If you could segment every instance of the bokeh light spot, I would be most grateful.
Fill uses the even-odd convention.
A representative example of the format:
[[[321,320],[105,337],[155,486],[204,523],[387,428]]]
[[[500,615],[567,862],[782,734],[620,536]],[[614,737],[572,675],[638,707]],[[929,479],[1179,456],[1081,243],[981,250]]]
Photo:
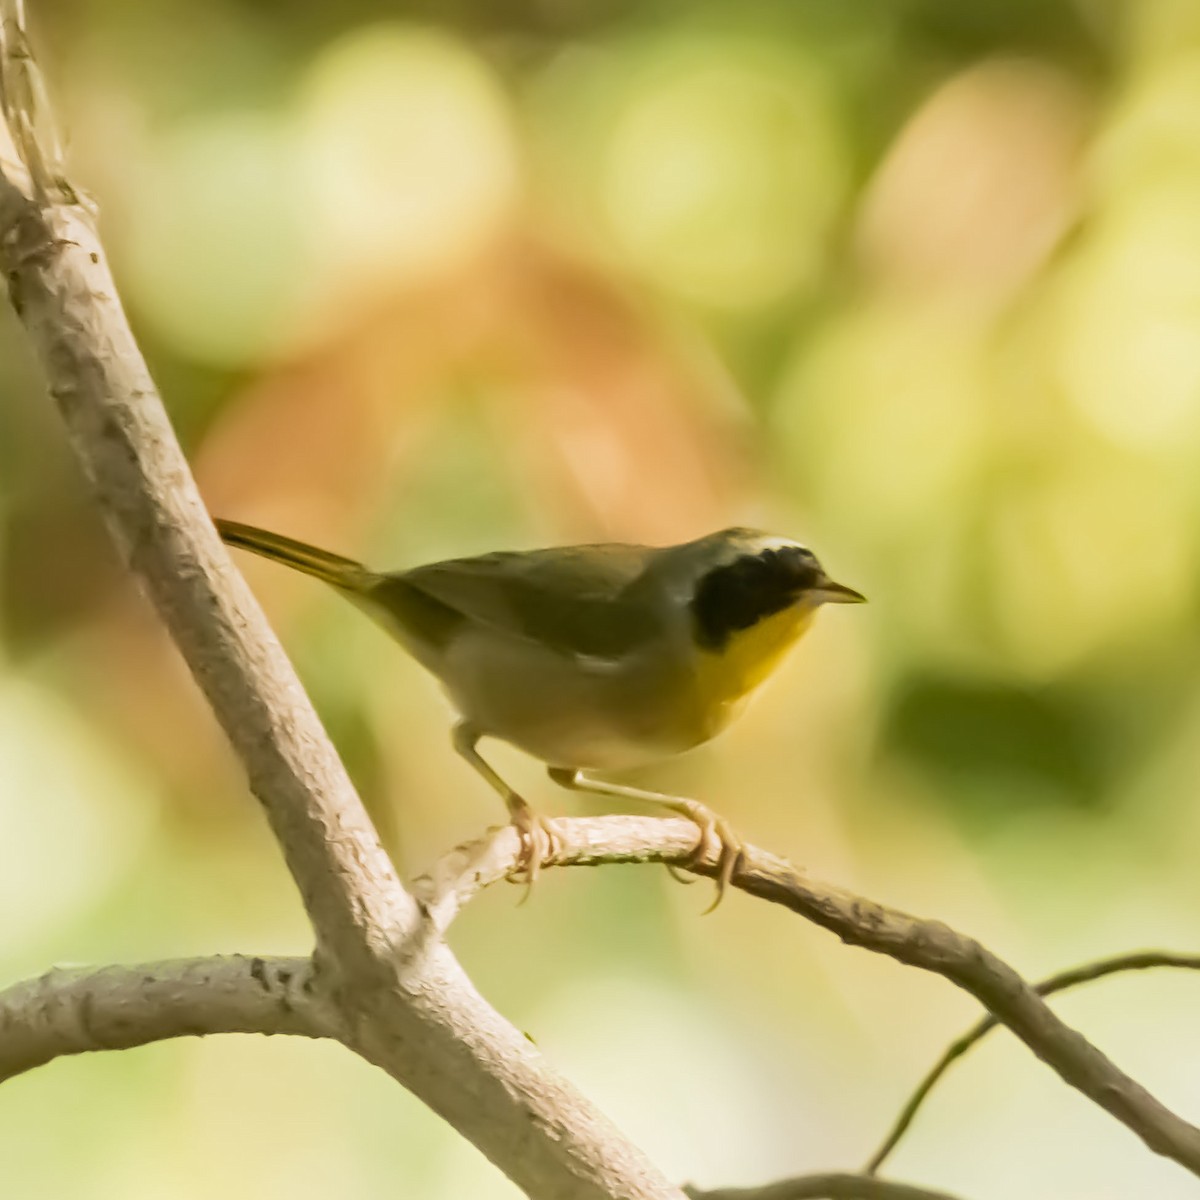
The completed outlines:
[[[329,270],[402,285],[422,281],[471,257],[496,233],[516,200],[519,176],[507,100],[484,62],[451,36],[397,24],[380,24],[355,31],[330,45],[314,63],[301,90],[300,112],[309,218],[317,251]]]
[[[280,335],[292,306],[294,292],[305,273],[301,219],[295,181],[293,140],[286,121],[269,115],[242,112],[213,114],[173,128],[148,156],[151,163],[142,187],[131,194],[133,235],[127,239],[127,279],[141,317],[182,354],[216,366],[238,366],[261,357]]]
[[[1181,509],[1149,470],[1110,461],[1083,460],[1042,480],[1017,479],[1009,496],[998,497],[993,516],[988,600],[1003,643],[1003,659],[1010,671],[1024,671],[1032,677],[1049,677],[1067,670],[1112,642],[1135,635],[1144,622],[1152,627],[1181,621],[1193,600],[1195,557]]]
[[[615,121],[604,162],[603,194],[609,223],[623,250],[661,284],[706,304],[733,309],[768,304],[812,282],[824,255],[823,243],[845,181],[830,106],[814,72],[792,62],[733,47],[678,46],[629,93]]]
[[[123,879],[148,836],[156,808],[137,778],[92,731],[52,694],[11,676],[0,687],[0,826],[0,910],[13,918],[6,921],[4,949],[10,953],[25,943],[33,945],[66,922],[93,909],[107,890]]]

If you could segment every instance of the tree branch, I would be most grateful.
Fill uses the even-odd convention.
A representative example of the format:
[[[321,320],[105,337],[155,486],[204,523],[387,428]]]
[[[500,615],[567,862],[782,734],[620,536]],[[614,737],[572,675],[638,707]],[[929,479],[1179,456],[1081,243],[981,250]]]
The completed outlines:
[[[398,931],[414,929],[418,914],[398,882],[347,776],[263,614],[217,537],[126,319],[90,215],[43,157],[26,158],[38,144],[30,132],[47,121],[44,112],[28,112],[16,100],[39,95],[38,77],[24,36],[7,6],[0,85],[9,132],[22,154],[23,174],[7,161],[0,172],[0,250],[13,306],[21,317],[75,451],[115,539],[155,605],[246,769],[252,790],[264,806],[320,942],[382,946]]]
[[[919,1109],[930,1092],[949,1067],[994,1028],[1001,1024],[994,1015],[988,1014],[966,1033],[950,1045],[914,1091],[879,1148],[863,1168],[864,1174],[873,1175],[891,1153],[911,1125]],[[1033,986],[1039,996],[1045,997],[1116,973],[1164,967],[1200,970],[1200,955],[1186,955],[1167,952],[1148,951],[1124,955],[1091,963],[1059,973]]]
[[[935,920],[922,920],[803,875],[785,861],[748,845],[731,883],[749,894],[780,904],[837,935],[846,943],[889,956],[899,962],[938,974],[971,994],[1067,1082],[1139,1136],[1148,1147],[1200,1175],[1200,1130],[1174,1114],[1053,1012],[1038,993],[1008,965],[976,941]],[[684,866],[696,843],[695,827],[679,819],[616,816],[555,821],[558,844],[555,865],[595,865],[608,862],[661,862]],[[514,831],[503,829],[451,852],[426,876],[412,883],[435,928],[443,931],[460,907],[482,888],[505,877],[515,864],[518,846]],[[718,862],[713,854],[692,868],[700,875],[715,876]]]
[[[132,1046],[172,1037],[225,1032],[287,1033],[334,1037],[363,1052],[339,1012],[320,989],[311,960],[232,956],[86,971],[57,971],[0,992],[0,1081],[64,1054]],[[785,863],[749,846],[746,862],[732,884],[803,913],[816,905],[827,915],[821,923],[851,942],[953,978],[946,968],[947,945],[975,946],[980,970],[1009,969],[987,951],[936,922],[923,922],[802,877]],[[695,849],[695,826],[679,819],[615,816],[556,821],[559,851],[553,866],[659,862],[683,865]],[[685,1191],[698,1200],[796,1200],[821,1196],[889,1200],[944,1200],[946,1194],[876,1179],[872,1175],[910,1121],[920,1101],[948,1064],[1006,1018],[990,1015],[954,1044],[917,1092],[894,1133],[863,1174],[832,1173],[806,1176],[761,1188]],[[505,827],[450,852],[412,885],[426,913],[426,939],[436,939],[465,903],[485,887],[507,877],[520,850],[514,829]],[[1029,990],[1035,999],[1118,972],[1166,966],[1200,969],[1200,956],[1142,951],[1061,972]],[[1063,1076],[1062,1047],[1052,1027],[1047,1039],[1026,1043]],[[896,941],[884,929],[899,924],[909,925],[907,940],[919,947],[906,958],[876,943]],[[1067,1032],[1101,1060],[1115,1089],[1127,1087],[1119,1070],[1068,1028]],[[698,874],[714,876],[718,863],[714,857],[693,866]],[[1155,1121],[1161,1117],[1152,1110],[1142,1116]],[[917,961],[927,952],[933,962]]]
[[[684,1189],[690,1200],[958,1200],[948,1193],[905,1184],[881,1180],[871,1176],[849,1173],[824,1173],[799,1177],[760,1187],[720,1189],[705,1191],[688,1187]]]
[[[590,1104],[548,1066],[524,1036],[483,1001],[442,942],[416,936],[422,925],[418,904],[399,884],[359,799],[258,606],[219,542],[130,329],[89,215],[62,173],[45,131],[49,123],[35,64],[26,41],[20,0],[1,0],[0,103],[11,152],[0,161],[0,265],[75,452],[119,546],[152,599],[242,762],[282,850],[318,937],[314,985],[342,1014],[346,1044],[390,1073],[474,1143],[523,1190],[546,1200],[678,1200],[680,1192]]]
[[[241,1026],[318,1035],[326,1031],[393,1075],[468,1137],[529,1194],[549,1200],[678,1200],[680,1193],[544,1062],[529,1042],[480,998],[438,935],[463,902],[516,863],[516,835],[506,829],[434,875],[426,890],[428,914],[399,883],[336,755],[250,593],[218,541],[127,323],[89,215],[61,173],[39,79],[26,42],[20,0],[0,0],[0,106],[14,161],[0,163],[0,263],[75,450],[118,544],[143,583],[242,761],[279,843],[318,937],[316,957],[285,982],[278,970],[261,997],[252,997],[246,981],[261,983],[252,958],[159,965],[135,981],[129,968],[52,975],[0,995],[0,1061],[10,1075],[58,1054]],[[1200,1174],[1200,1132],[1171,1113],[1058,1018],[1016,973],[982,946],[937,922],[921,921],[803,877],[782,861],[751,848],[733,881],[744,891],[790,908],[852,943],[943,976],[974,995],[1063,1078],[1141,1136],[1148,1146]],[[695,844],[695,828],[683,821],[612,818],[563,823],[562,862],[685,861]],[[858,1192],[831,1192],[854,1177],[826,1175],[755,1190],[756,1199],[797,1200],[819,1178],[826,1194],[896,1196],[895,1185],[857,1179]]]
[[[337,1036],[339,1015],[314,988],[311,961],[305,958],[256,958],[234,955],[92,969],[53,970],[40,977],[0,990],[0,1082],[62,1056],[97,1050],[122,1049],[176,1037],[228,1033],[293,1034],[311,1037]]]

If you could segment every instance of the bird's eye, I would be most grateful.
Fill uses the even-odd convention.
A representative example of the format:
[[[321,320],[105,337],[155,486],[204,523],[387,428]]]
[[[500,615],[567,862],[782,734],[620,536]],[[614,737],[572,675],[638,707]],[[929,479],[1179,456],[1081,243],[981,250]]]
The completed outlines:
[[[811,551],[801,546],[784,546],[773,552],[775,563],[780,574],[789,586],[801,590],[814,585],[821,574],[821,569],[818,561]]]

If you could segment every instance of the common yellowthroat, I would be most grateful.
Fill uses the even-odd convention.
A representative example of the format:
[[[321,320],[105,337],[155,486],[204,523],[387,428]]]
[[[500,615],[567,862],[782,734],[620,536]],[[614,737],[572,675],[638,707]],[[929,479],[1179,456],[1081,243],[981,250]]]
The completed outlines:
[[[630,768],[678,754],[712,738],[733,720],[752,691],[772,672],[824,603],[862,602],[862,594],[831,579],[807,547],[747,528],[730,528],[683,544],[660,548],[623,544],[601,544],[485,554],[386,573],[281,535],[231,521],[215,521],[224,541],[321,579],[366,611],[443,684],[460,718],[452,733],[454,747],[502,796],[522,842],[518,868],[532,884],[540,864],[554,853],[554,826],[529,806],[478,754],[477,744],[485,735],[507,741],[547,764],[551,779],[567,788],[658,803],[687,816],[701,827],[696,856],[706,855],[714,835],[720,842],[717,903],[736,867],[741,845],[726,823],[697,802],[592,779],[582,771]]]

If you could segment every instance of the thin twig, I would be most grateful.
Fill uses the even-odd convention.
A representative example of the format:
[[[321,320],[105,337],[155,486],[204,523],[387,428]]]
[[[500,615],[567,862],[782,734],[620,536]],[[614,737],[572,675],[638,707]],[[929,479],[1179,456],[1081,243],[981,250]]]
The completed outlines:
[[[750,894],[782,905],[839,936],[846,943],[889,956],[899,962],[938,974],[973,995],[1057,1074],[1140,1137],[1147,1146],[1200,1176],[1200,1130],[1169,1110],[1056,1014],[1016,971],[976,941],[935,920],[923,920],[804,876],[787,862],[748,845],[731,884]],[[555,821],[557,865],[595,865],[608,862],[658,862],[685,866],[711,878],[717,871],[715,855],[693,865],[689,860],[696,841],[695,827],[679,819],[615,816]],[[483,888],[506,877],[517,861],[518,840],[508,827],[449,853],[427,876],[413,881],[412,889],[424,904],[432,931],[443,931],[465,902]]]
[[[880,1180],[871,1176],[849,1173],[823,1173],[803,1176],[759,1187],[704,1190],[687,1187],[683,1190],[690,1200],[958,1200],[949,1193],[906,1184]]]
[[[970,1030],[949,1046],[943,1055],[923,1079],[910,1097],[884,1141],[863,1168],[864,1174],[873,1175],[891,1153],[911,1125],[919,1109],[930,1092],[948,1068],[1001,1022],[989,1013]],[[1154,951],[1146,951],[1114,957],[1064,971],[1033,985],[1039,996],[1045,997],[1116,973],[1166,967],[1200,970],[1200,955],[1188,955]]]

